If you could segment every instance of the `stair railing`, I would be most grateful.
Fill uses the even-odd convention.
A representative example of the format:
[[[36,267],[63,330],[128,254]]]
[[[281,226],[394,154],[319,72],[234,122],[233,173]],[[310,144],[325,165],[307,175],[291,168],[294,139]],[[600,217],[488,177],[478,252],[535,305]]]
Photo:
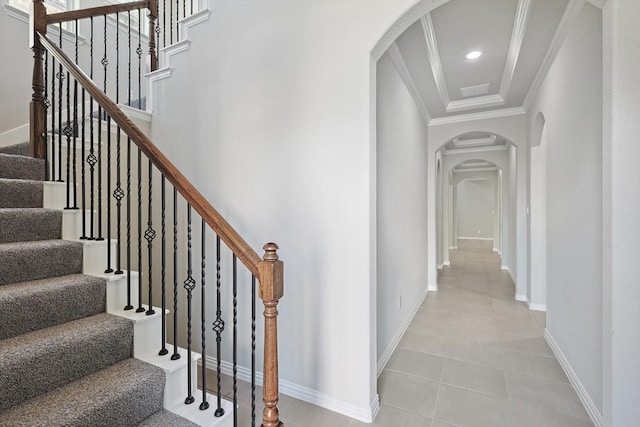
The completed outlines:
[[[132,104],[132,72],[138,75],[138,101],[142,99],[141,79],[143,43],[149,52],[149,70],[157,68],[156,35],[172,34],[173,29],[157,29],[158,0],[139,1],[47,15],[43,0],[33,0],[30,32],[34,63],[32,86],[30,145],[33,157],[47,159],[48,180],[66,182],[66,209],[87,211],[82,217],[81,239],[107,242],[105,274],[127,274],[126,304],[123,309],[154,315],[153,302],[160,298],[162,325],[158,354],[176,361],[182,357],[178,349],[179,331],[185,332],[187,344],[187,393],[185,404],[194,404],[191,366],[193,298],[195,292],[200,292],[201,302],[200,314],[202,363],[202,398],[199,406],[202,411],[209,409],[207,398],[206,313],[215,309],[215,320],[212,324],[216,340],[215,362],[217,375],[215,417],[223,416],[221,380],[221,371],[226,368],[233,376],[233,409],[234,427],[238,422],[238,413],[239,319],[238,312],[243,282],[250,283],[251,303],[251,420],[255,426],[256,359],[256,279],[259,284],[258,293],[264,304],[263,405],[262,427],[280,427],[278,404],[277,305],[283,294],[283,262],[279,260],[276,243],[266,243],[264,257],[260,257],[186,178],[117,105],[121,94],[120,74],[128,74],[127,94],[128,104]],[[223,294],[229,290],[222,283],[225,272],[231,276],[232,330],[232,355],[224,354],[221,348],[225,331]],[[215,240],[215,307],[207,309],[205,296],[206,248]],[[167,294],[173,284],[173,337],[168,336],[164,313],[168,306]],[[89,33],[87,59],[79,56],[79,28],[83,27]],[[186,294],[186,327],[178,326],[181,307],[178,287],[182,284]],[[63,46],[63,23],[73,23],[75,43]],[[108,78],[109,48],[115,37],[116,75]],[[192,211],[201,218],[200,238],[194,238]],[[192,254],[200,246],[200,289],[197,289],[197,265]],[[148,39],[144,40],[141,24],[143,10],[148,13]],[[96,63],[103,67],[103,88],[97,87]],[[59,39],[57,43],[48,36],[47,28],[57,25]],[[161,256],[153,250],[160,221]],[[237,259],[247,268],[250,280],[237,271]],[[102,30],[105,39],[99,46],[94,43],[94,33]],[[225,252],[231,255],[231,268],[222,264]],[[116,32],[108,38],[107,31],[110,21]],[[193,13],[193,5],[183,1],[184,15],[188,6]],[[151,264],[160,258],[161,272]],[[173,213],[166,209],[167,198],[173,205]],[[137,71],[132,56],[133,51],[138,56]],[[178,249],[178,240],[184,241],[186,248]],[[139,273],[136,290],[134,281],[136,268]],[[99,47],[103,49],[102,58],[95,54]],[[124,54],[119,50],[120,44],[127,45]],[[173,341],[172,352],[166,343],[168,339]],[[169,217],[173,218],[173,227],[166,225]],[[132,15],[135,11],[137,15],[132,29]],[[158,179],[160,183],[160,203],[158,203]],[[81,63],[88,69],[88,74],[79,67]],[[158,295],[158,274],[162,292]],[[120,67],[123,57],[128,66]]]

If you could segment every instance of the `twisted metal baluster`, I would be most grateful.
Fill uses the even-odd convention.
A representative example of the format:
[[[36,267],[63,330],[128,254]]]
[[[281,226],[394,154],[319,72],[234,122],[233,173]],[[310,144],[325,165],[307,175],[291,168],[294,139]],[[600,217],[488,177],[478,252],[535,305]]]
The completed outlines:
[[[233,326],[233,406],[234,410],[233,412],[234,426],[238,426],[238,413],[237,409],[238,405],[237,382],[237,322],[238,318],[237,313],[238,304],[237,293],[237,256],[233,253]]]
[[[78,82],[74,78],[74,103],[73,101],[74,109],[73,132],[74,139],[73,142],[73,157],[72,161],[73,167],[72,171],[73,185],[73,204],[72,209],[78,210],[77,195],[77,148],[78,126]],[[78,49],[79,43],[78,24],[76,19],[75,24],[75,63],[78,64]]]
[[[255,395],[256,387],[256,380],[255,376],[256,370],[256,308],[256,279],[255,275],[252,275],[252,283],[251,302],[252,306],[251,311],[251,347],[252,351],[251,356],[251,406],[252,412],[251,419],[252,427],[255,427],[256,413]]]
[[[95,228],[94,225],[95,183],[95,164],[97,163],[97,159],[94,153],[94,131],[93,108],[93,104],[94,100],[92,95],[89,100],[90,104],[89,106],[90,122],[90,153],[86,160],[89,165],[90,169],[90,234],[88,238],[90,240],[95,240],[94,232]],[[90,77],[93,81],[94,65],[94,27],[93,16],[90,19]]]
[[[178,327],[177,323],[178,317],[178,222],[177,217],[178,213],[177,204],[177,190],[174,186],[173,193],[173,286],[173,353],[170,360],[176,360],[180,359],[180,355],[178,352]]]
[[[56,104],[56,62],[54,57],[52,55],[51,74],[51,113],[52,111],[51,120],[51,156],[50,161],[51,167],[50,180],[55,182],[56,156],[55,141],[56,137],[55,128]]]
[[[48,122],[47,123],[48,109],[51,103],[48,99],[48,84],[47,86],[48,79],[49,57],[49,53],[47,50],[45,55],[44,78],[44,96],[42,102],[45,111],[44,116],[44,122],[43,127],[45,132],[47,132]],[[46,180],[51,180],[50,173],[50,167],[47,160],[45,163],[45,174]],[[47,155],[47,159],[49,157],[47,153],[48,150],[45,150],[45,155]]]
[[[107,212],[106,225],[107,231],[106,242],[107,240],[106,263],[107,267],[104,273],[112,273],[111,262],[111,175],[111,117],[104,110],[105,115],[107,139],[107,174],[106,172],[107,186],[106,192]],[[104,14],[104,55],[101,62],[103,66],[104,79],[103,92],[107,94],[107,71],[109,62],[107,56],[107,16]],[[101,183],[101,173],[99,179],[99,215],[101,215],[102,196]],[[102,223],[100,219],[99,224],[99,240],[103,240],[101,231]],[[99,162],[99,170],[101,167],[102,162]]]
[[[187,382],[188,394],[184,404],[192,404],[195,400],[192,394],[191,375],[192,377],[191,358],[191,343],[192,345],[191,332],[192,306],[192,292],[195,287],[195,281],[192,276],[192,255],[191,251],[192,245],[191,212],[191,206],[189,203],[187,206],[187,278],[184,283],[184,287],[187,291]]]
[[[166,0],[163,0],[163,7],[162,5],[163,13],[163,22],[162,26],[163,40],[163,47],[164,47],[168,46],[166,44]]]
[[[121,267],[121,242],[122,238],[121,233],[121,220],[122,214],[121,210],[122,206],[121,202],[124,195],[124,193],[121,187],[121,131],[120,126],[117,126],[116,141],[116,188],[114,191],[113,196],[116,201],[116,235],[117,237],[116,242],[117,246],[116,253],[116,271],[113,273],[117,275],[123,274]],[[116,104],[119,104],[120,82],[119,76],[120,68],[119,41],[119,13],[116,13],[116,97]]]
[[[142,63],[141,59],[143,52],[141,45],[141,28],[142,14],[141,9],[138,9],[138,46],[136,52],[138,56],[138,109],[142,109],[141,74],[141,63]]]
[[[126,211],[127,217],[127,232],[126,230],[127,237],[126,254],[127,260],[127,304],[124,308],[124,310],[132,310],[133,308],[131,296],[132,291],[131,286],[131,256],[132,258],[131,249],[131,141],[130,137],[127,137],[127,188],[126,195],[127,199],[126,203],[127,207]],[[140,281],[140,277],[138,275],[138,281]]]
[[[179,29],[179,18],[180,20],[179,13],[180,4],[179,6],[179,0],[176,0],[176,42],[179,42],[180,40]]]
[[[171,0],[169,1],[170,7],[169,15],[170,19],[170,23],[169,27],[170,31],[170,44],[173,44],[173,3]]]
[[[62,131],[65,136],[67,145],[66,156],[66,162],[65,160],[66,168],[65,180],[66,190],[66,203],[65,208],[66,210],[71,209],[70,203],[71,191],[70,173],[71,165],[71,138],[73,135],[73,129],[71,125],[71,104],[70,81],[70,74],[67,70],[65,79],[66,81],[66,102],[67,118],[66,123]]]
[[[132,57],[131,52],[131,11],[128,11],[128,68],[128,101],[127,105],[131,107],[131,94],[132,90],[131,79],[131,67],[132,63],[131,58]]]
[[[58,89],[58,107],[59,107],[58,124],[58,182],[63,182],[62,177],[62,142],[63,128],[62,124],[63,96],[63,89],[65,76],[63,72],[63,68],[62,63],[59,63],[58,80],[59,80]],[[62,48],[62,25],[60,22],[59,27],[59,47]]]
[[[138,166],[137,178],[138,180],[137,184],[138,196],[137,203],[138,201],[138,220],[137,239],[138,247],[137,245],[138,253],[138,271],[142,272],[142,193],[142,154],[140,148],[138,148],[137,166]],[[138,281],[138,307],[136,310],[137,313],[141,313],[145,311],[142,305],[142,292],[143,294],[142,285],[142,281],[139,274]]]
[[[225,412],[222,406],[221,377],[221,358],[222,360],[221,349],[222,333],[225,327],[225,323],[222,318],[221,303],[221,240],[219,236],[216,236],[216,315],[216,319],[212,326],[216,334],[216,349],[217,365],[216,369],[217,375],[217,408],[215,412],[215,417],[221,417]]]
[[[152,185],[153,169],[153,164],[149,158],[148,165],[148,188],[149,192],[148,205],[148,227],[145,232],[144,236],[147,241],[148,253],[148,298],[149,304],[145,315],[151,315],[155,314],[153,307],[152,289],[153,289],[152,261],[153,257],[153,240],[155,239],[156,233],[153,228],[152,207],[152,199],[153,189]]]
[[[159,355],[165,355],[169,353],[166,347],[166,315],[165,317],[166,309],[166,206],[165,177],[163,173],[161,176],[161,243],[162,250],[161,259],[161,309],[162,307],[161,316],[161,350],[159,351]]]
[[[199,410],[205,410],[209,408],[209,404],[206,397],[207,388],[206,363],[206,347],[205,343],[206,337],[206,330],[205,313],[206,309],[205,286],[205,249],[206,245],[205,234],[205,223],[204,219],[201,219],[201,346],[202,354],[201,352],[202,368],[202,401],[199,406]]]

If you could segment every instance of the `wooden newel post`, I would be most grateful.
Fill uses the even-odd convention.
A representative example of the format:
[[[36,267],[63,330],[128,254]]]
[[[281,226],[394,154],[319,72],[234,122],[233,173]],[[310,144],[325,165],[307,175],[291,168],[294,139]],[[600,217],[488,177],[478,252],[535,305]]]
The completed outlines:
[[[157,0],[149,0],[149,28],[148,41],[150,64],[150,71],[152,72],[157,70],[158,65],[157,61],[156,40],[157,32],[160,28],[156,26],[156,21],[158,13],[158,4]]]
[[[284,265],[277,253],[278,246],[274,243],[268,243],[262,248],[266,251],[263,260],[259,264],[259,296],[262,300],[265,308],[264,313],[265,323],[264,346],[264,367],[263,398],[264,406],[262,427],[276,427],[284,425],[279,421],[279,411],[277,406],[279,398],[278,379],[277,325],[277,318],[278,314],[277,307],[279,300],[283,295],[283,277]]]
[[[32,79],[32,100],[30,104],[30,156],[38,158],[46,158],[46,143],[45,114],[46,114],[44,94],[45,89],[44,72],[44,56],[45,50],[41,43],[39,38],[36,33],[46,34],[46,9],[44,4],[44,0],[33,0],[30,13],[30,46],[33,52],[34,63]]]

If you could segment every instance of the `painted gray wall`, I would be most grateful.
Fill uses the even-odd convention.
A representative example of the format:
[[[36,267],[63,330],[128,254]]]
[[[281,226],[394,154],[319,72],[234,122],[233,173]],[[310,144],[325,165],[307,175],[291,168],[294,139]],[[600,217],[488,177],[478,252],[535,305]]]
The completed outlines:
[[[484,238],[493,239],[493,212],[495,208],[495,201],[494,197],[495,185],[495,179],[492,181],[481,178],[473,178],[459,182],[457,186],[456,193],[457,233],[457,238]]]
[[[427,268],[425,260],[428,239],[427,226],[427,126],[389,57],[386,53],[378,62],[377,153],[377,249],[377,354],[379,359],[395,346],[410,319],[426,294],[427,284]],[[402,307],[398,305],[402,297]]]
[[[588,4],[583,9],[551,67],[528,113],[530,129],[534,129],[534,121],[540,111],[545,115],[547,135],[547,329],[568,361],[599,411],[602,410],[602,94],[602,16],[600,10]]]

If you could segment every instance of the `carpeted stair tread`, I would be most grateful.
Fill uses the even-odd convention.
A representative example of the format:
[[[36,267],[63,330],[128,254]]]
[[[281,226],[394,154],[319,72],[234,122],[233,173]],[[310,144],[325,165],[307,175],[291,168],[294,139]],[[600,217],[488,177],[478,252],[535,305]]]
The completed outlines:
[[[2,322],[0,322],[0,340],[30,332],[101,313],[105,311],[106,287],[106,279],[93,276],[79,274],[0,286],[0,313],[2,313]]]
[[[159,411],[148,418],[141,423],[136,426],[138,427],[198,427],[198,425],[180,416],[164,409]]]
[[[37,208],[0,208],[0,243],[24,242],[29,241],[61,239],[62,212],[59,210]]]
[[[129,320],[105,313],[96,315],[24,334],[0,341],[0,410],[6,409],[14,405],[74,381],[131,357],[133,341],[133,324]]]
[[[0,147],[0,153],[7,154],[25,156],[29,156],[29,142],[21,143],[3,147]]]
[[[0,153],[0,178],[20,179],[39,180],[44,180],[45,176],[45,163],[44,159],[39,159],[28,157]]]
[[[81,243],[61,240],[48,240],[44,241],[5,243],[0,244],[0,285],[8,284],[81,273],[83,265],[83,248]]]
[[[142,422],[154,413],[162,409],[165,380],[164,370],[135,359],[130,358],[88,376],[18,405],[0,414],[0,426],[23,427],[127,427],[134,426]]]
[[[43,182],[35,180],[18,180],[14,179],[0,178],[0,208],[37,208],[43,206]]]

